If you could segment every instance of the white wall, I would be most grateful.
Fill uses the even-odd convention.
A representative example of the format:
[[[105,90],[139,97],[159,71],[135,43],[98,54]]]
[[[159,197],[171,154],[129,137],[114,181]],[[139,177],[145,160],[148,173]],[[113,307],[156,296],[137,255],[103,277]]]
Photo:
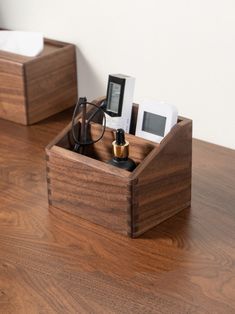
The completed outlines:
[[[106,93],[106,81],[109,73],[122,73],[136,76],[135,99],[136,103],[142,97],[146,96],[176,104],[180,114],[192,118],[194,122],[194,137],[235,149],[235,0],[229,0],[90,0],[23,0],[19,1],[11,0],[0,0],[0,26],[11,29],[37,31],[42,31],[46,37],[62,40],[75,43],[79,47],[78,62],[79,96],[87,96],[90,100]]]

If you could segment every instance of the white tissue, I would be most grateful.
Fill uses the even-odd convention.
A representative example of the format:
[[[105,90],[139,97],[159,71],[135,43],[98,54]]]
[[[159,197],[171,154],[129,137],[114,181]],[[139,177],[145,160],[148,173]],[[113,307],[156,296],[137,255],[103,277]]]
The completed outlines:
[[[22,55],[32,57],[38,55],[43,49],[43,37],[42,33],[34,32],[12,31],[0,31],[0,50],[2,50]]]

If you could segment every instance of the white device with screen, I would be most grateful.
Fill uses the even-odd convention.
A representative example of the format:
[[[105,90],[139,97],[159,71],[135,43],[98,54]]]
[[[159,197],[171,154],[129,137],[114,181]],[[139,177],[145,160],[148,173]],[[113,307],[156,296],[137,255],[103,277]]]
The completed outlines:
[[[164,137],[171,129],[177,122],[178,113],[177,108],[173,105],[168,104],[163,102],[149,101],[145,100],[139,106],[137,121],[136,129],[136,133],[135,135],[146,139],[160,143]]]
[[[106,116],[106,126],[116,129],[121,128],[127,133],[129,133],[131,117],[133,100],[134,88],[135,82],[135,78],[128,76],[120,74],[109,75],[106,99],[106,110],[105,108]]]

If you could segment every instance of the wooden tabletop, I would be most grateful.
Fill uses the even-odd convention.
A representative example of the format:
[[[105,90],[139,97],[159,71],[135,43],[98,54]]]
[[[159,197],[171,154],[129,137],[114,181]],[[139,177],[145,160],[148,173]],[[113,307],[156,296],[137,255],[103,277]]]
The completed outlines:
[[[25,127],[0,119],[0,313],[30,314],[35,313],[184,313],[235,313],[235,151],[197,140],[193,141],[193,174],[192,207],[166,221],[137,239],[131,239],[114,233],[104,228],[54,209],[48,212],[44,148],[67,123],[71,117],[70,110],[33,126]]]

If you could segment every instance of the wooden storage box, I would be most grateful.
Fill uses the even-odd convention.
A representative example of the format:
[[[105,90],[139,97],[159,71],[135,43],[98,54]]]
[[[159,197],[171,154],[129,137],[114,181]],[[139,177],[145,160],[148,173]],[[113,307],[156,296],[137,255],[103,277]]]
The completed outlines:
[[[132,172],[117,168],[104,162],[112,158],[112,151],[111,144],[114,138],[113,130],[107,128],[102,140],[92,146],[88,157],[71,151],[73,144],[71,138],[71,123],[46,147],[47,163],[48,197],[50,205],[108,228],[116,232],[136,237],[190,205],[191,197],[191,169],[192,147],[192,121],[185,118],[179,118],[178,122],[160,144],[154,143],[135,136],[131,134],[126,134],[126,138],[130,143],[130,158],[134,159],[138,164],[137,168]],[[92,136],[97,137],[98,124],[93,124],[90,131]]]
[[[2,51],[0,51],[0,118],[9,120],[26,125],[32,124],[70,107],[75,104],[77,97],[76,53],[75,52],[75,46],[71,44],[45,39],[44,42],[44,49],[41,54],[35,57],[28,57]]]

